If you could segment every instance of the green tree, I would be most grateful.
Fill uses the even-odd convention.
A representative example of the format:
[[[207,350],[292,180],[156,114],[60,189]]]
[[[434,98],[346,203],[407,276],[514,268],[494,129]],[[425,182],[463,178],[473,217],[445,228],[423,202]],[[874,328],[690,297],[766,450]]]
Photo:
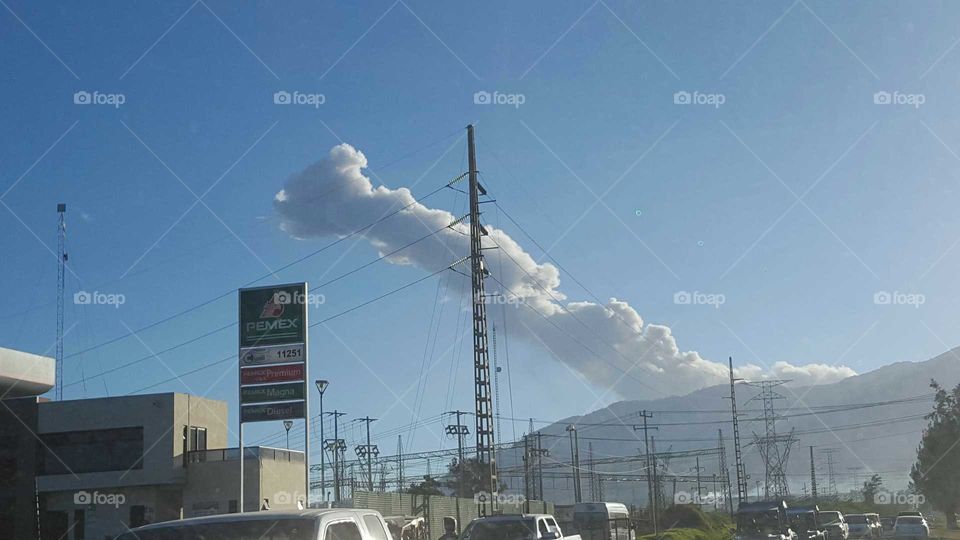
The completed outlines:
[[[443,495],[442,487],[439,481],[429,475],[425,475],[422,482],[416,483],[412,483],[406,491],[411,494],[418,495],[424,495],[428,496]]]
[[[861,490],[863,497],[864,503],[871,505],[876,502],[876,496],[882,487],[883,483],[881,476],[877,474],[873,474],[869,480],[864,483]]]
[[[488,485],[489,465],[480,462],[474,458],[467,458],[461,463],[456,459],[452,460],[448,468],[449,472],[446,487],[453,491],[456,497],[472,498],[479,493],[489,491]],[[503,491],[508,487],[501,482],[496,491]]]
[[[926,416],[928,423],[918,447],[916,463],[912,466],[910,475],[916,490],[925,497],[927,502],[934,508],[946,514],[948,528],[956,528],[956,512],[960,504],[960,434],[960,384],[949,392],[935,381],[931,381],[930,385],[935,391],[933,411]]]

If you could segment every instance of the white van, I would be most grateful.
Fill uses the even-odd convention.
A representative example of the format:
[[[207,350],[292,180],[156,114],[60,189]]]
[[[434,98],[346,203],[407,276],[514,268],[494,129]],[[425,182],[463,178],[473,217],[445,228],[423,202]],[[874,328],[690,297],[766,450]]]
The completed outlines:
[[[117,537],[117,540],[324,540],[390,540],[387,524],[379,512],[373,510],[339,509],[313,509],[298,511],[266,511],[210,516],[165,522],[140,527]]]

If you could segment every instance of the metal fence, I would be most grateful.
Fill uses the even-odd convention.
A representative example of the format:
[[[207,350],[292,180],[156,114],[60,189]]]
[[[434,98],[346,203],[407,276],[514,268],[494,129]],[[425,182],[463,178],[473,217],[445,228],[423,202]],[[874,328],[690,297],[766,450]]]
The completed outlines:
[[[426,518],[428,538],[436,538],[443,534],[443,518],[447,516],[456,517],[461,531],[472,519],[478,517],[477,504],[473,499],[458,498],[441,496],[430,496],[391,492],[390,493],[359,491],[353,493],[353,498],[347,505],[356,508],[364,508],[376,510],[385,516],[405,515]],[[553,514],[554,504],[542,501],[528,501],[524,503],[499,503],[499,510],[503,514],[540,513]]]

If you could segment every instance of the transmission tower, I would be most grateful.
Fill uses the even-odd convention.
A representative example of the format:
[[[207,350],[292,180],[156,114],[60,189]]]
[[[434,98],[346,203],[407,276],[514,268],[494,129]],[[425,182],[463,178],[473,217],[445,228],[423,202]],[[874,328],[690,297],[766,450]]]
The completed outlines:
[[[834,465],[834,455],[837,449],[833,448],[826,448],[819,451],[826,456],[827,462],[827,478],[828,482],[826,494],[831,497],[837,497],[837,489]]]
[[[736,397],[735,388],[735,383],[742,379],[735,379],[732,364],[732,357],[728,357],[729,367],[730,391],[730,397],[731,405],[733,426],[736,475],[738,494],[738,506],[748,500],[747,476],[745,470],[741,449]]]
[[[760,393],[752,398],[748,402],[761,400],[763,413],[761,418],[765,427],[765,434],[761,436],[754,433],[754,441],[764,461],[764,495],[767,499],[771,497],[784,498],[789,495],[789,488],[786,478],[786,468],[792,444],[799,441],[794,437],[794,429],[787,435],[778,435],[776,429],[776,423],[782,417],[776,413],[775,404],[776,400],[786,398],[777,392],[776,388],[790,381],[784,380],[765,380],[748,384],[760,388]]]
[[[471,272],[473,311],[473,323],[476,441],[476,453],[478,464],[481,468],[487,467],[487,474],[481,479],[480,490],[491,494],[498,491],[493,410],[487,329],[486,306],[486,299],[484,291],[484,281],[489,273],[485,266],[482,243],[482,237],[489,234],[480,221],[480,195],[486,195],[486,191],[479,183],[473,124],[467,127],[468,141],[471,260]],[[496,497],[489,497],[490,501],[478,500],[478,512],[479,516],[492,515],[496,509]]]
[[[56,389],[55,398],[58,402],[63,399],[63,337],[64,315],[65,269],[68,256],[65,250],[66,232],[65,216],[66,208],[66,203],[58,203],[57,207],[58,217],[58,263],[56,343],[55,364],[55,383]]]

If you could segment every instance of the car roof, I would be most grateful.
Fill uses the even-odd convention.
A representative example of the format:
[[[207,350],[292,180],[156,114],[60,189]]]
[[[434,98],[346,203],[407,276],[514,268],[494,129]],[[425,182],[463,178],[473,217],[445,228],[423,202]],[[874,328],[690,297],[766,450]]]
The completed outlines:
[[[375,510],[344,508],[329,508],[325,509],[309,509],[289,511],[281,510],[255,511],[240,513],[222,514],[156,523],[133,529],[132,532],[155,530],[174,526],[240,522],[247,521],[276,520],[309,519],[318,520],[327,515],[349,515],[357,517],[373,513],[379,515]]]

